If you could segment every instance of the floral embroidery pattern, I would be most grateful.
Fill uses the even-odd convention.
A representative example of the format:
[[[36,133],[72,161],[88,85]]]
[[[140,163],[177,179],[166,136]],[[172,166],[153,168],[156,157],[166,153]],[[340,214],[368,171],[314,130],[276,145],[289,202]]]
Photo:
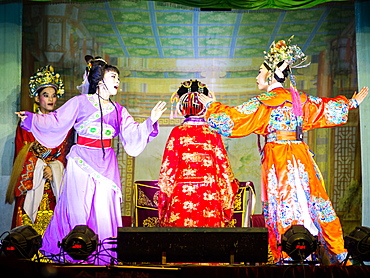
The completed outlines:
[[[347,122],[348,118],[348,110],[349,112],[348,105],[343,101],[328,101],[327,105],[325,108],[324,114],[326,115],[328,121],[333,123],[335,124],[339,124]]]
[[[297,125],[297,117],[294,117],[292,111],[291,113],[292,108],[290,107],[284,106],[280,106],[278,107],[273,109],[271,113],[270,120],[269,131],[282,130],[295,130]]]
[[[246,102],[241,105],[235,107],[235,109],[241,113],[245,114],[249,114],[254,113],[258,109],[261,104],[257,98],[252,98],[250,101]]]
[[[337,218],[334,210],[330,201],[326,200],[323,199],[318,197],[314,197],[313,199],[314,201],[314,205],[313,209],[315,210],[318,215],[319,219],[323,222],[327,223],[332,221]]]
[[[322,102],[322,98],[309,95],[308,97],[309,101],[310,101],[316,104],[321,104]]]
[[[258,99],[263,100],[268,100],[277,96],[277,93],[273,91],[271,91],[269,92],[263,93],[258,96]]]
[[[219,114],[213,114],[208,118],[208,122],[210,130],[214,132],[216,132],[224,136],[230,136],[232,132],[233,126],[234,128],[234,123],[229,116],[225,113],[221,113]]]
[[[238,184],[234,177],[221,136],[217,133],[211,132],[206,124],[202,125],[190,125],[185,126],[177,126],[172,130],[166,145],[159,176],[158,185],[160,188],[160,192],[158,200],[158,212],[160,225],[166,227],[224,227],[231,219],[233,212],[233,206],[234,196],[238,189]],[[190,120],[185,123],[191,123]]]

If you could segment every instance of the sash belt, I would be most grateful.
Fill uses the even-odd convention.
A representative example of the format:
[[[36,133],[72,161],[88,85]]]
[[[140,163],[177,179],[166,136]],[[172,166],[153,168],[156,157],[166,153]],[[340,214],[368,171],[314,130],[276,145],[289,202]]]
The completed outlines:
[[[104,148],[110,148],[111,146],[111,139],[102,139],[104,140],[97,139],[87,138],[89,137],[78,136],[77,144],[83,146],[94,148],[101,148],[102,146],[102,141],[103,143]]]
[[[296,131],[282,131],[276,130],[278,131],[272,132],[266,135],[267,141],[268,142],[272,142],[282,140],[296,141],[300,141],[301,140],[297,139],[297,135]]]

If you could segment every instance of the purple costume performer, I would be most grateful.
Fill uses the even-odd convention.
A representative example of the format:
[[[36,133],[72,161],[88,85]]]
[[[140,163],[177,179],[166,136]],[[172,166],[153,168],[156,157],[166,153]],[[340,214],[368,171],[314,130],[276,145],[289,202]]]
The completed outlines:
[[[38,141],[49,148],[53,148],[61,144],[70,129],[74,127],[79,136],[77,144],[72,147],[67,157],[67,164],[60,197],[57,203],[53,217],[45,233],[41,250],[45,255],[61,253],[58,244],[76,225],[88,225],[99,237],[99,241],[117,236],[118,227],[122,226],[122,222],[120,205],[122,196],[118,164],[114,150],[111,146],[111,139],[119,135],[125,150],[129,156],[137,156],[143,151],[145,147],[158,133],[158,122],[153,123],[150,117],[142,123],[135,122],[126,109],[115,102],[116,109],[112,103],[102,108],[103,116],[103,139],[105,155],[103,155],[101,136],[101,114],[97,94],[84,94],[72,98],[56,111],[49,114],[39,115],[25,112],[28,117],[23,121],[22,126],[25,130],[32,132]],[[109,264],[109,258],[105,258],[103,264]]]

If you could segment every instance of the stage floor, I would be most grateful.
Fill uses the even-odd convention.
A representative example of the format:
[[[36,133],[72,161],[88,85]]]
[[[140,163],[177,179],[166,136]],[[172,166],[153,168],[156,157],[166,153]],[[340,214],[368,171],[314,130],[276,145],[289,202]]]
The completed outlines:
[[[327,277],[338,278],[344,277],[353,278],[370,278],[370,266],[352,266],[334,265],[328,266],[306,265],[265,265],[257,266],[235,265],[214,265],[210,266],[189,264],[185,265],[118,265],[106,266],[84,265],[71,265],[33,262],[24,260],[10,260],[3,257],[0,261],[0,278],[41,277],[50,277],[54,278],[65,277],[93,277],[106,278],[110,277],[139,278],[149,278],[153,277],[164,278],[180,278],[187,277],[191,278],[222,277],[229,278],[233,277],[240,278],[252,277],[257,278],[291,278],[296,277],[303,278],[307,277],[311,278],[316,277],[329,278]]]

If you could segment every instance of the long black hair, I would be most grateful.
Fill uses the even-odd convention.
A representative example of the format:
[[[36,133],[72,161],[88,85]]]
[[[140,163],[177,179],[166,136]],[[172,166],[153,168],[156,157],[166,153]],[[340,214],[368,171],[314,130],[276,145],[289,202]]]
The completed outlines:
[[[103,141],[103,113],[101,103],[101,98],[98,92],[98,90],[99,82],[102,81],[106,72],[116,72],[119,76],[119,72],[118,68],[112,65],[108,65],[103,59],[99,58],[98,58],[91,61],[91,68],[90,68],[88,77],[89,87],[88,94],[93,94],[97,93],[98,94],[98,98],[101,117],[100,119],[101,121],[101,143],[103,154],[103,159],[105,156],[105,151]],[[119,124],[119,120],[117,107],[116,106],[113,101],[109,98],[109,100],[115,108],[117,120],[117,124]],[[117,154],[118,156],[119,148],[119,143],[118,146]]]

